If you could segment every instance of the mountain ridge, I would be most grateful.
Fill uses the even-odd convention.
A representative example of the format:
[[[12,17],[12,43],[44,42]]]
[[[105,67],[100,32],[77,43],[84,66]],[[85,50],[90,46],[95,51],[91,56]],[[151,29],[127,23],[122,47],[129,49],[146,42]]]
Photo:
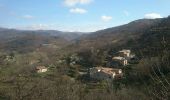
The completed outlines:
[[[16,41],[13,41],[17,43],[22,43],[22,41],[25,41],[22,38],[28,39],[31,43],[31,44],[35,44],[31,42],[33,40],[38,41],[39,37],[43,38],[39,45],[43,43],[45,43],[50,40],[60,42],[60,44],[64,45],[66,45],[62,43],[66,43],[67,46],[64,46],[66,50],[67,49],[71,51],[81,50],[86,49],[90,49],[94,47],[97,48],[104,48],[111,45],[114,46],[119,46],[127,43],[129,40],[136,41],[141,38],[144,34],[149,32],[152,28],[159,26],[161,23],[165,21],[165,22],[170,23],[168,22],[170,18],[170,17],[166,17],[168,18],[152,19],[142,19],[136,20],[124,25],[119,26],[106,29],[97,31],[96,32],[92,32],[88,34],[82,34],[71,32],[64,32],[53,30],[47,30],[27,31],[12,29],[8,29],[0,28],[0,42],[2,43],[6,35],[6,40],[10,40],[10,42],[6,44],[12,43],[11,39]],[[21,42],[19,41],[20,39],[21,41]],[[167,25],[162,25],[165,26]],[[77,48],[76,50],[74,49]]]

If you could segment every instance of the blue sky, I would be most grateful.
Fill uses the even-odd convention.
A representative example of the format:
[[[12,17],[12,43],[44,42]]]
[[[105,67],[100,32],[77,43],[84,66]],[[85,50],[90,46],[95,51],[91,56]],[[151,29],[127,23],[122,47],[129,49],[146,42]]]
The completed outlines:
[[[147,18],[150,19],[166,17],[170,14],[170,0],[0,0],[0,27],[13,28],[28,30],[36,30],[40,29],[49,30],[74,31],[89,32],[107,28],[125,24],[131,21],[143,18]]]

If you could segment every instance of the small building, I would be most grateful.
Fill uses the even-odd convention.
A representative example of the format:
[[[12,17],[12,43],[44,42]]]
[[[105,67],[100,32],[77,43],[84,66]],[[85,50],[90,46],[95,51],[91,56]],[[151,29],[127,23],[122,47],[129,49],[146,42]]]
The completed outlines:
[[[102,67],[93,67],[95,68],[91,68],[90,71],[90,77],[94,79],[101,80],[109,80],[118,79],[122,78],[123,74],[121,69],[106,68]]]
[[[128,62],[126,58],[118,56],[119,57],[114,57],[112,58],[113,62],[119,63],[120,64],[124,66],[128,64]]]
[[[124,50],[126,49],[119,51],[119,56],[124,57],[130,57],[131,51],[132,50]]]
[[[40,73],[47,72],[47,70],[49,69],[44,66],[37,66],[36,69],[37,73]]]

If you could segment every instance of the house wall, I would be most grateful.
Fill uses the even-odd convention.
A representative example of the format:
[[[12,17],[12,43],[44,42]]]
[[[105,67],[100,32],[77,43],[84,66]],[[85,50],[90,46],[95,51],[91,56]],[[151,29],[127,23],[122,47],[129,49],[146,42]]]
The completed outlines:
[[[128,64],[128,61],[127,60],[123,60],[122,63],[124,66]]]
[[[122,79],[123,77],[123,73],[115,75],[115,79]]]
[[[119,56],[124,57],[129,57],[130,55],[130,53],[127,53],[121,52],[120,51]]]
[[[128,62],[125,58],[125,60],[115,60],[111,61],[114,62],[112,63],[118,66],[124,65],[122,66],[124,66],[128,64]]]
[[[41,69],[37,71],[38,73],[47,72],[47,69]]]
[[[48,70],[46,69],[42,69],[42,72],[46,72]]]

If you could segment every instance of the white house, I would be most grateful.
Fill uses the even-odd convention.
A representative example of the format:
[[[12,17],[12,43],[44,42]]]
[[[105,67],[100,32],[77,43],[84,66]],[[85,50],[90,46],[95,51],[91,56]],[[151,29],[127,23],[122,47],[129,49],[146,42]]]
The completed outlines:
[[[36,69],[37,73],[40,73],[47,72],[48,69],[44,66],[37,66]]]

